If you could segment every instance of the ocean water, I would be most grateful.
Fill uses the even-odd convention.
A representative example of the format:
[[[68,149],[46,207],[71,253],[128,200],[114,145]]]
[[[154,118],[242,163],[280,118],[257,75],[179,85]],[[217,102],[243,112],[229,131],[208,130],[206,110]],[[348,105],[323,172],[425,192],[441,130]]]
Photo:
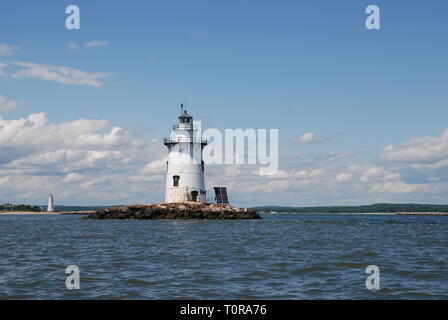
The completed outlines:
[[[264,215],[262,220],[245,221],[107,220],[91,220],[76,216],[0,215],[0,299],[448,299],[448,216],[430,216],[294,214]],[[65,284],[67,275],[64,271],[68,265],[78,265],[80,272],[80,290],[68,290]],[[380,271],[380,290],[367,290],[365,282],[368,275],[364,271],[368,265],[377,265]]]

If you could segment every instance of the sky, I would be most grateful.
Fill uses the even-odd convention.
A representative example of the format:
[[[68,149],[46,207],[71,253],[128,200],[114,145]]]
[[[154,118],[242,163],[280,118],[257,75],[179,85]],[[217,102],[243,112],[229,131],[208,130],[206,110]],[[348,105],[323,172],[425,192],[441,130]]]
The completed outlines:
[[[49,193],[54,193],[56,205],[104,205],[161,202],[164,194],[166,150],[161,142],[177,119],[180,102],[206,128],[279,129],[279,169],[274,176],[259,176],[257,165],[208,165],[206,171],[206,183],[210,197],[214,185],[227,185],[231,202],[239,206],[274,205],[308,206],[321,205],[352,205],[389,202],[447,203],[448,187],[448,60],[448,3],[442,0],[298,1],[137,1],[105,1],[99,0],[43,1],[3,0],[0,5],[0,202],[45,204]],[[373,4],[380,8],[381,30],[369,30],[365,27],[366,7]],[[67,30],[65,8],[73,4],[80,8],[80,30]]]

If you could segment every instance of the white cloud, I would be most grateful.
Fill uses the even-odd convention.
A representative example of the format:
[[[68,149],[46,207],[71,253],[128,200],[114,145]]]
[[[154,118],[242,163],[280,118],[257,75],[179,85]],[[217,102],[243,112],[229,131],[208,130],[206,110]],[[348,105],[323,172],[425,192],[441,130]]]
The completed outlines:
[[[448,182],[448,171],[446,170],[448,166],[448,130],[445,130],[440,137],[415,137],[403,143],[396,145],[390,145],[384,148],[380,156],[383,166],[400,174],[404,181],[411,183],[425,183],[442,184]]]
[[[57,124],[49,124],[44,112],[15,120],[5,120],[0,117],[0,151],[0,163],[6,163],[11,168],[28,168],[50,165],[54,166],[52,170],[63,172],[70,172],[70,167],[64,167],[63,164],[67,164],[78,169],[90,168],[96,165],[101,165],[101,159],[106,158],[121,163],[126,162],[131,155],[127,154],[124,150],[134,150],[145,146],[144,142],[134,138],[126,131],[118,127],[113,127],[109,132],[105,131],[109,121],[103,120],[89,120],[83,119]]]
[[[352,181],[353,175],[350,173],[341,173],[336,176],[336,181],[339,183],[347,183]]]
[[[298,170],[298,171],[294,173],[294,176],[298,178],[304,178],[308,177],[308,175],[307,171],[303,170]]]
[[[427,184],[408,184],[401,182],[387,182],[389,183],[381,184],[377,184],[373,185],[371,191],[374,192],[384,193],[401,194],[408,194],[417,192],[421,192],[430,191],[431,187]]]
[[[71,50],[78,50],[79,48],[76,44],[72,43],[66,43],[66,46]]]
[[[306,133],[300,137],[294,140],[294,143],[299,145],[304,144],[314,143],[319,141],[316,137],[315,133],[309,132],[307,133]]]
[[[84,134],[91,135],[106,127],[108,120],[91,120],[81,119],[64,123],[52,125],[47,125],[47,119],[45,113],[32,114],[27,117],[14,120],[5,120],[0,117],[0,128],[1,132],[0,139],[0,147],[29,148],[33,146],[40,148],[50,148],[55,145],[60,146],[73,146],[75,140]]]
[[[110,75],[110,73],[104,72],[89,72],[64,66],[53,66],[30,62],[15,62],[13,63],[23,68],[16,71],[12,74],[12,77],[17,78],[35,78],[55,82],[64,84],[83,85],[98,87],[104,85],[100,79],[104,78]]]
[[[76,173],[70,173],[66,175],[63,180],[65,182],[74,182],[83,180],[83,178],[80,174]]]
[[[0,113],[5,113],[13,110],[17,107],[17,103],[16,102],[11,100],[7,100],[3,95],[0,95]]]
[[[444,168],[448,167],[448,158],[447,158],[428,165],[427,167],[432,170],[444,169]]]
[[[166,169],[166,165],[167,157],[164,158],[160,160],[157,160],[150,162],[143,168],[142,173],[147,174],[160,174],[165,173]]]
[[[334,152],[324,155],[323,158],[328,161],[337,161],[350,157],[354,155],[354,152],[352,151],[346,151],[342,152]]]
[[[108,42],[104,40],[95,40],[88,42],[83,45],[87,48],[94,48],[109,45],[109,42]]]
[[[376,166],[372,166],[365,170],[360,179],[364,182],[377,181],[386,181],[395,180],[400,178],[400,176],[398,173],[394,173],[390,171],[385,168]]]
[[[2,43],[0,43],[0,56],[9,56],[13,55],[17,52],[18,48],[19,47],[9,45]]]
[[[311,171],[309,175],[314,178],[321,177],[324,175],[325,175],[326,171],[325,169],[319,168],[320,169],[315,169]]]
[[[163,201],[167,151],[159,139],[147,141],[136,138],[124,128],[112,125],[106,120],[82,119],[54,124],[49,121],[43,112],[19,119],[5,120],[0,117],[0,185],[3,199],[44,203],[50,192],[56,195],[56,203],[75,204],[120,204],[147,203]],[[448,191],[448,181],[435,169],[430,171],[425,182],[414,182],[407,172],[401,173],[408,166],[395,163],[391,166],[369,165],[352,165],[348,166],[333,162],[302,162],[295,158],[287,167],[280,168],[274,176],[259,176],[257,166],[241,165],[206,165],[206,185],[210,199],[213,186],[228,186],[230,201],[237,205],[251,206],[271,204],[305,206],[309,205],[362,204],[377,202],[446,202]],[[419,174],[429,169],[417,167]]]
[[[72,51],[78,50],[81,47],[79,46],[83,46],[86,48],[96,48],[109,45],[109,42],[108,42],[104,40],[92,40],[94,41],[87,42],[82,45],[78,45],[74,43],[66,43],[65,45]]]
[[[445,130],[440,138],[431,137],[413,138],[399,145],[390,145],[386,147],[380,156],[381,160],[392,162],[421,163],[433,163],[448,158],[448,130]]]
[[[408,163],[392,162],[387,162],[383,165],[349,165],[335,164],[336,160],[346,158],[356,154],[351,151],[328,153],[319,158],[329,161],[318,161],[310,162],[300,158],[288,158],[285,162],[280,159],[279,163],[289,167],[282,168],[273,176],[262,177],[253,173],[253,168],[249,173],[244,165],[233,169],[234,175],[230,176],[222,173],[228,171],[218,168],[208,169],[208,175],[207,180],[209,185],[228,185],[230,199],[249,202],[253,205],[265,205],[270,204],[303,206],[312,205],[330,205],[339,204],[343,205],[364,204],[379,202],[400,202],[445,203],[448,195],[448,175],[446,171],[448,161],[442,160],[429,164],[423,163],[411,163],[414,171],[410,172]],[[315,135],[305,135],[301,141],[312,141]],[[436,139],[439,144],[441,139]]]
[[[80,204],[119,203],[133,203],[153,201],[161,201],[163,196],[163,176],[155,171],[147,170],[141,175],[145,168],[157,168],[164,161],[156,159],[167,154],[160,140],[147,141],[138,139],[121,127],[109,127],[109,122],[105,120],[93,120],[83,119],[55,124],[50,124],[44,113],[30,115],[26,118],[7,120],[0,117],[0,170],[1,184],[7,184],[7,188],[2,188],[2,199],[12,199],[17,198],[29,201],[29,199],[46,199],[47,193],[54,192],[58,199],[63,199]],[[13,175],[14,179],[6,178]]]
[[[284,179],[290,177],[291,173],[285,170],[277,170],[277,172],[275,174],[271,175],[267,175],[267,178],[272,179]],[[258,171],[254,171],[253,173],[254,175],[258,175],[259,173]]]
[[[119,127],[115,127],[107,134],[83,134],[77,137],[73,142],[75,146],[103,148],[105,146],[110,147],[114,147],[124,143],[127,143],[132,140],[128,133]]]

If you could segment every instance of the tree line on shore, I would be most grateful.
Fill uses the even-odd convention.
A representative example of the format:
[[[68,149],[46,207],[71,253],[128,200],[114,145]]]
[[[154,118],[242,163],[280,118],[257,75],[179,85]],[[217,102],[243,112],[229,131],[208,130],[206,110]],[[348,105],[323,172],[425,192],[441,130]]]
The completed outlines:
[[[381,203],[379,204],[356,206],[330,206],[308,207],[294,207],[272,206],[268,206],[254,207],[253,209],[264,212],[268,212],[275,211],[280,212],[303,213],[387,213],[410,212],[425,212],[448,213],[448,205],[420,204],[391,204]]]
[[[0,205],[0,211],[25,211],[38,212],[47,211],[47,205],[40,206],[34,205],[27,205],[21,204],[15,205],[8,202]],[[109,207],[110,206],[55,206],[54,211],[59,212],[66,212],[87,211],[95,211]],[[121,205],[115,205],[118,206],[123,206]]]
[[[39,212],[42,210],[41,207],[34,205],[28,205],[20,204],[16,205],[9,203],[5,203],[1,205],[0,206],[0,211],[26,211]]]

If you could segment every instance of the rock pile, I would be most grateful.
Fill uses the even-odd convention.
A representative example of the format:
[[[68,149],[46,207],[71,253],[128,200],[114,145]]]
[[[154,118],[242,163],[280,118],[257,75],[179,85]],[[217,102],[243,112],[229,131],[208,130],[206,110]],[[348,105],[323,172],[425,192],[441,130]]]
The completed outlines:
[[[194,202],[187,202],[185,203],[168,203],[145,205],[135,205],[123,207],[113,207],[99,210],[89,215],[88,218],[95,219],[227,219],[231,220],[238,219],[260,219],[258,212],[252,209],[241,209],[233,207],[228,204],[206,204]]]

